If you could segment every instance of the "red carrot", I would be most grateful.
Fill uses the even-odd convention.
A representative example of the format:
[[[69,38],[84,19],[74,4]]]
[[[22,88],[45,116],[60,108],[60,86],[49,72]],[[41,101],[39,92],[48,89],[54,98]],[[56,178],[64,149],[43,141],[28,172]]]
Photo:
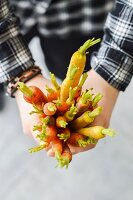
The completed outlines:
[[[68,168],[68,166],[72,159],[72,154],[70,150],[70,149],[66,143],[63,143],[63,151],[60,157],[60,159],[58,159],[58,167],[59,165],[62,169],[65,165],[66,168]]]
[[[70,130],[67,128],[62,128],[58,130],[58,134],[57,135],[59,139],[64,141],[65,143],[70,137]]]
[[[54,103],[50,102],[49,102],[45,104],[43,108],[44,113],[49,116],[51,116],[55,114],[57,110],[56,105]]]
[[[23,93],[25,101],[31,104],[33,104],[37,105],[37,104],[42,106],[42,103],[46,103],[47,101],[47,99],[43,92],[37,87],[35,86],[28,86],[22,82],[19,82],[18,85],[18,89]]]
[[[87,110],[88,110],[90,103],[91,99],[92,101],[92,95],[94,95],[89,92],[93,89],[91,89],[87,91],[86,89],[85,93],[84,91],[81,97],[79,98],[78,99],[76,104],[77,110],[77,115],[75,116],[79,116]]]
[[[61,156],[63,149],[62,143],[60,139],[56,137],[51,143],[52,147],[53,152],[54,150],[55,157],[58,161],[59,160]]]
[[[56,119],[56,126],[60,128],[66,128],[66,127],[68,123],[66,121],[65,117],[61,116],[58,116]]]

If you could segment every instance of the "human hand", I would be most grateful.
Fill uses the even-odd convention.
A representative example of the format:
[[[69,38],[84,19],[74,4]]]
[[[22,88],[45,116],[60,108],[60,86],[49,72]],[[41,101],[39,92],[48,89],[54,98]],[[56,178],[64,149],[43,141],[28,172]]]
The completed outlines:
[[[88,88],[93,88],[94,94],[95,94],[100,92],[103,96],[102,100],[99,103],[99,105],[103,107],[103,111],[102,112],[94,121],[91,125],[92,126],[99,125],[105,127],[106,129],[109,125],[111,115],[116,102],[119,92],[118,90],[114,88],[110,85],[100,76],[93,70],[90,70],[88,73],[88,77],[83,87],[83,90],[90,89]],[[84,148],[79,147],[75,147],[71,145],[69,145],[70,148],[72,153],[75,154],[77,153],[86,151],[91,149],[95,147],[97,145],[88,145]],[[47,155],[54,156],[54,154],[50,148]]]
[[[103,96],[102,100],[98,103],[103,107],[103,110],[99,117],[96,118],[92,125],[100,125],[105,127],[106,129],[109,125],[109,123],[112,112],[119,93],[116,89],[111,86],[103,79],[93,70],[88,71],[88,77],[83,87],[83,91],[90,88],[94,88],[94,94],[99,92],[104,95]],[[32,109],[32,105],[28,104],[23,98],[23,96],[21,92],[17,91],[16,93],[16,97],[20,113],[24,133],[31,135],[32,135],[36,141],[36,139],[33,133],[33,126],[39,122],[40,120],[38,116],[36,115],[31,115],[30,117],[29,113]],[[37,86],[44,91],[45,89],[45,84],[50,85],[50,82],[40,75],[39,75],[28,82],[27,85],[35,85]],[[69,145],[69,146],[73,155],[74,154],[81,152],[86,151],[95,147],[97,145],[89,145],[85,148],[75,147],[71,145]],[[50,146],[46,149],[47,151],[49,156],[54,156],[54,154],[51,148],[51,146]]]
[[[22,125],[23,131],[24,133],[34,137],[34,138],[36,141],[35,134],[33,134],[33,126],[40,122],[40,117],[39,119],[38,115],[29,115],[29,114],[33,109],[32,105],[26,102],[23,97],[23,94],[18,90],[15,94],[15,95],[17,102],[20,114]],[[31,85],[39,87],[42,91],[46,92],[45,89],[45,85],[51,85],[50,81],[46,79],[41,75],[39,75],[35,77],[26,83],[26,85]]]

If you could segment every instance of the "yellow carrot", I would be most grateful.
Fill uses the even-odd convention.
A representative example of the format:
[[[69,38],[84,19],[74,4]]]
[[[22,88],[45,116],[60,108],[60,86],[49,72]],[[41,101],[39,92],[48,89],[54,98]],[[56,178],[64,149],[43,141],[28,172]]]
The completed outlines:
[[[70,127],[72,130],[75,130],[86,127],[88,125],[94,121],[95,117],[99,115],[101,113],[102,109],[102,107],[97,107],[97,108],[92,111],[93,112],[88,111],[84,112],[81,116],[71,122]]]
[[[81,134],[92,138],[97,140],[103,138],[107,135],[111,137],[115,136],[116,134],[116,132],[112,129],[105,129],[104,127],[100,126],[95,126],[93,127],[88,127],[77,130],[77,132]]]
[[[91,39],[90,39],[85,42],[72,56],[70,62],[68,70],[67,75],[68,76],[73,67],[74,66],[78,67],[78,70],[74,77],[74,80],[72,86],[73,87],[77,86],[77,85],[84,70],[86,62],[86,50],[90,47],[94,45],[99,42],[100,42],[100,39],[95,40],[95,38]]]
[[[71,86],[73,82],[74,75],[75,75],[78,69],[77,67],[73,66],[74,67],[70,70],[68,75],[64,80],[61,85],[60,94],[60,100],[62,101],[66,101],[69,96],[69,91]]]

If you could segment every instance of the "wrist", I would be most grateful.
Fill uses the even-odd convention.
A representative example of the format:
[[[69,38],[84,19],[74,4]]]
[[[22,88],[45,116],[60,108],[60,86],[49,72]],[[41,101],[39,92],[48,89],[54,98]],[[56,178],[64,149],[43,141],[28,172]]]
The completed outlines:
[[[12,79],[8,81],[7,86],[7,94],[12,97],[15,97],[14,94],[17,90],[18,82],[22,82],[26,83],[27,82],[36,76],[40,74],[41,74],[41,69],[39,67],[35,66],[31,66],[30,68],[25,71],[20,75],[16,77],[12,77]]]

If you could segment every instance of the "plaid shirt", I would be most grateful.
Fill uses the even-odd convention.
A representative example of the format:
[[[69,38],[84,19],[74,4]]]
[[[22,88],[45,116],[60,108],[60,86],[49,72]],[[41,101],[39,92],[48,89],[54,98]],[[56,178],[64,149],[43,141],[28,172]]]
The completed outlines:
[[[113,8],[112,12],[108,15],[107,20],[105,26],[105,34],[100,48],[97,54],[94,55],[91,61],[91,65],[97,73],[101,75],[106,81],[119,90],[124,91],[130,82],[133,75],[133,1],[131,0],[117,0],[116,3]]]
[[[21,0],[11,0],[11,2],[14,6],[15,10],[14,9],[15,14],[21,18],[20,28],[17,27],[19,23],[18,19],[9,8],[8,1],[6,0],[0,0],[0,84],[12,78],[19,75],[28,68],[34,64],[34,61],[28,48],[24,41],[19,29],[21,28],[22,32],[25,33],[33,26],[37,24],[38,30],[41,34],[47,37],[67,37],[73,32],[78,32],[82,34],[94,33],[102,30],[107,14],[111,7],[113,0],[70,0],[72,1],[64,0],[31,0],[27,1]],[[133,6],[131,0],[118,0],[116,3],[112,12],[108,17],[106,22],[104,39],[98,54],[92,57],[92,65],[97,72],[112,85],[120,90],[124,90],[130,82],[133,73],[132,58],[132,44],[133,26],[132,22],[133,18]]]

